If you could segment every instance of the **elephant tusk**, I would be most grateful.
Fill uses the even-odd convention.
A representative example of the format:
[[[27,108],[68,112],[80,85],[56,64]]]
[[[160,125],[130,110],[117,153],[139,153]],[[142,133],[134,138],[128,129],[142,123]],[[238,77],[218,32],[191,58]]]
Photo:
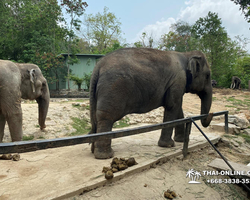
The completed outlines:
[[[34,69],[33,69],[31,70],[30,71],[30,79],[33,93],[35,93],[34,80],[34,76],[33,75]]]
[[[32,87],[33,93],[35,93],[35,90],[34,83],[31,83]]]

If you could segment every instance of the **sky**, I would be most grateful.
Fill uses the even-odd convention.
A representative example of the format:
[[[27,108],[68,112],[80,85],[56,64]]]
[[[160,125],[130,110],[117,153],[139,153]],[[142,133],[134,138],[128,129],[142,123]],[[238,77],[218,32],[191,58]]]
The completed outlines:
[[[201,17],[206,17],[209,11],[216,12],[221,19],[222,23],[230,37],[233,38],[238,35],[250,39],[250,24],[244,18],[244,16],[240,10],[238,5],[234,4],[231,0],[191,0],[187,1],[181,0],[154,0],[156,1],[148,0],[128,0],[124,1],[110,0],[95,0],[87,1],[88,5],[84,14],[95,14],[99,12],[102,13],[105,6],[109,8],[109,11],[115,14],[122,24],[121,27],[123,33],[122,37],[126,39],[126,43],[133,43],[140,40],[142,33],[145,32],[150,35],[156,40],[159,40],[161,35],[169,32],[170,25],[180,20],[187,22],[192,25],[197,20]],[[247,49],[250,53],[250,44],[248,44]]]

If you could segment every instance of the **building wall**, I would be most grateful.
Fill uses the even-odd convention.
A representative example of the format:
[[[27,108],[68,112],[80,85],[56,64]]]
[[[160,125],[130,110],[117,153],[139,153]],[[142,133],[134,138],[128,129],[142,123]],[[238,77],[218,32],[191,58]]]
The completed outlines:
[[[85,72],[87,74],[93,71],[94,67],[96,64],[96,58],[94,57],[81,56],[80,58],[78,55],[79,63],[75,64],[72,66],[70,66],[71,72],[72,74],[78,76],[80,78],[82,78],[84,75]],[[70,89],[78,89],[78,86],[73,83],[75,82],[71,81],[70,82]],[[83,89],[87,89],[86,85],[83,83],[81,87]],[[68,85],[66,82],[66,89],[68,89]]]
[[[92,56],[86,55],[77,55],[77,57],[79,60],[79,62],[77,64],[71,65],[70,66],[71,73],[81,78],[84,76],[84,73],[88,73],[92,72],[94,68],[99,57]],[[68,89],[68,85],[67,80],[64,81],[60,80],[59,85],[59,89]],[[75,82],[71,81],[70,82],[70,89],[78,89],[78,86],[73,83]],[[55,90],[56,88],[56,84],[49,84],[49,89],[51,90]],[[81,87],[83,89],[87,89],[87,88],[84,82]],[[66,62],[68,58],[66,56],[65,62]]]

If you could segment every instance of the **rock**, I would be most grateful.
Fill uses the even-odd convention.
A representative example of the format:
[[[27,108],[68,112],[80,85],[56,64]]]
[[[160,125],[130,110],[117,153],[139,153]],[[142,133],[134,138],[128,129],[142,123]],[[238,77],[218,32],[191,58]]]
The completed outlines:
[[[80,103],[72,103],[72,106],[80,106]]]
[[[70,100],[66,99],[63,99],[62,102],[68,102]]]
[[[217,116],[213,117],[213,120],[218,120],[218,121],[222,119],[222,117],[220,116]]]
[[[242,130],[237,127],[235,127],[234,130],[233,128],[234,134],[239,135],[240,133],[240,131]]]
[[[81,108],[82,107],[86,107],[89,106],[89,103],[87,102],[82,102],[84,103],[80,103]]]
[[[250,136],[250,129],[244,129],[243,133],[244,133]]]
[[[249,122],[244,113],[238,113],[240,114],[230,115],[228,117],[228,122],[232,124],[234,124],[242,129],[244,129],[248,127],[249,126]]]
[[[215,130],[221,132],[225,132],[225,123],[219,123],[211,122],[210,127]],[[241,128],[233,124],[228,124],[228,133],[231,134],[240,133],[238,132],[242,129]]]

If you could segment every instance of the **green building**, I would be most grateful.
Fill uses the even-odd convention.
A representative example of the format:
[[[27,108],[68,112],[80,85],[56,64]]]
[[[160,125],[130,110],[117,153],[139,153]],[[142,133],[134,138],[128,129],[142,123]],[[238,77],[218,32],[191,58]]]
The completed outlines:
[[[97,54],[76,54],[76,56],[79,60],[78,64],[70,65],[70,70],[72,75],[73,74],[79,77],[80,78],[82,78],[85,73],[87,74],[93,71],[94,68],[98,60],[99,59],[105,55]],[[68,89],[68,86],[67,81],[65,78],[61,78],[60,80],[59,78],[59,89]],[[70,81],[70,89],[78,89],[77,85],[75,85],[73,81]],[[61,54],[64,58],[65,66],[66,64],[68,59],[68,55],[67,53],[63,53]],[[49,89],[52,90],[56,90],[56,83],[52,84],[49,84]],[[86,89],[86,87],[83,82],[81,87],[82,89]]]

